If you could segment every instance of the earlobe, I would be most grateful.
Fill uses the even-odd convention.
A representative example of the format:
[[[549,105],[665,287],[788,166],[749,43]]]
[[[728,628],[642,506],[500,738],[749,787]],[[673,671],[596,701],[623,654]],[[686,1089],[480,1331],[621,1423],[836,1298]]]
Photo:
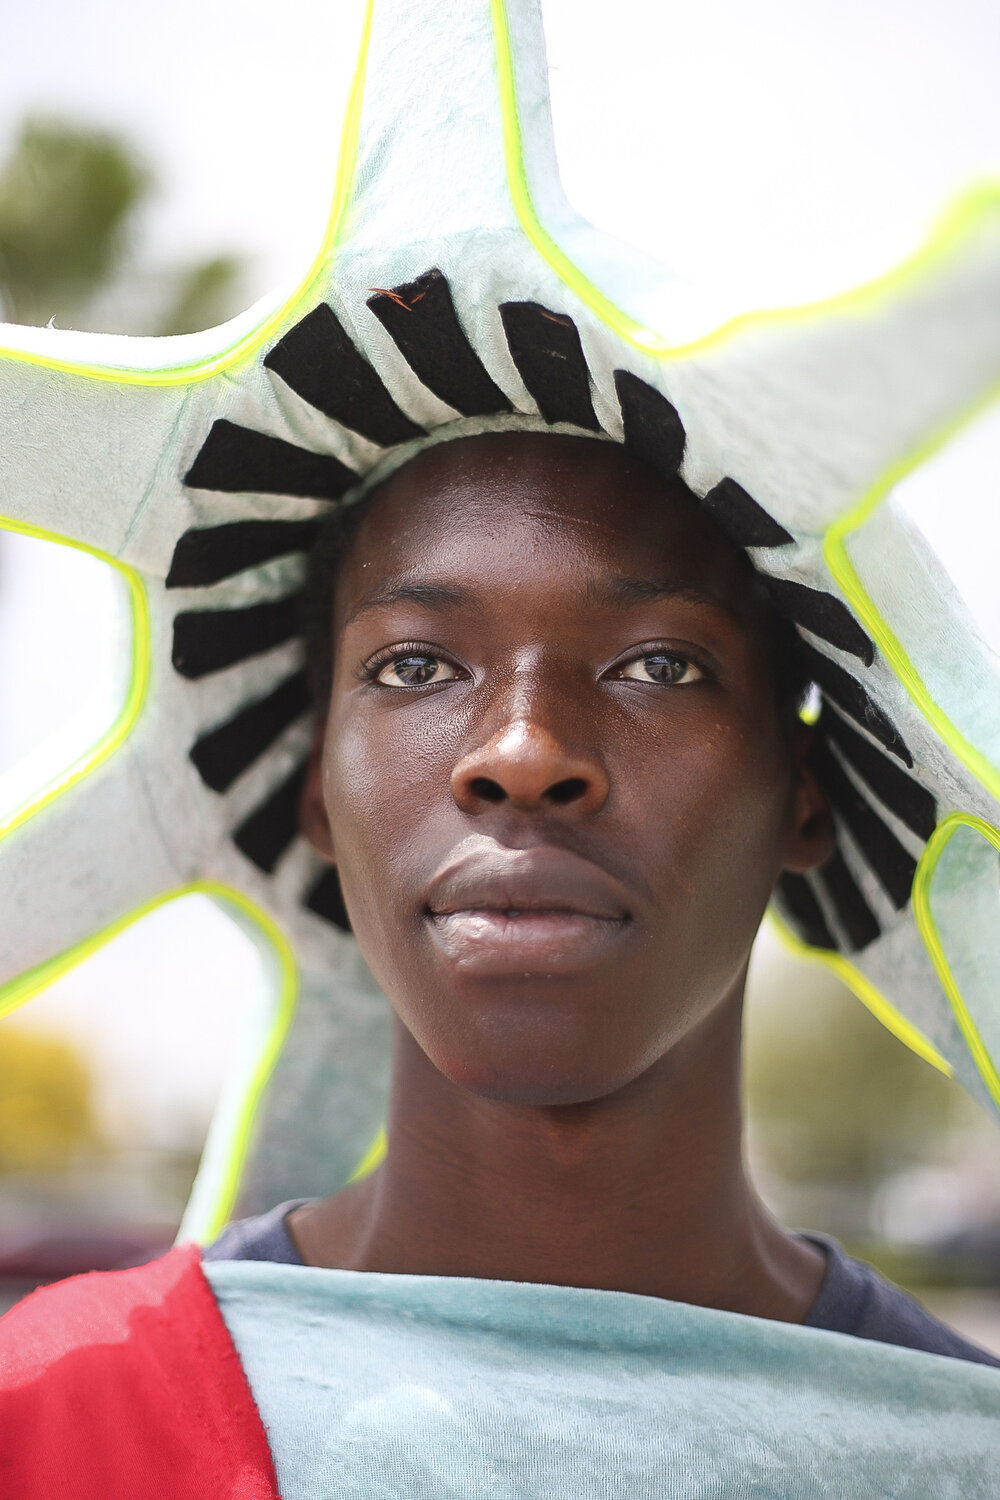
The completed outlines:
[[[325,725],[321,722],[317,727],[307,764],[306,773],[299,809],[300,830],[317,854],[329,863],[335,865],[336,861],[331,828],[323,794],[322,767],[325,732]]]
[[[801,874],[823,865],[835,852],[836,840],[831,805],[812,764],[812,750],[815,734],[812,726],[802,724],[795,727],[792,746],[793,768],[792,815],[785,870]]]

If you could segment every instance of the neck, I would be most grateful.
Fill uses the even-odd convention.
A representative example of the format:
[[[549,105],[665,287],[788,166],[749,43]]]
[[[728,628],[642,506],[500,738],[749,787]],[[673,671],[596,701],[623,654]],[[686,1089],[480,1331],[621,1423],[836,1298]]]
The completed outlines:
[[[289,1218],[292,1233],[307,1263],[373,1271],[524,1281],[632,1292],[797,1322],[807,1313],[822,1280],[822,1254],[781,1230],[765,1211],[745,1175],[741,1144],[740,1073],[740,992],[733,995],[641,1077],[613,1095],[591,1103],[553,1107],[523,1106],[471,1094],[441,1075],[400,1026],[397,1033],[386,1159],[374,1175],[332,1198],[299,1210]]]

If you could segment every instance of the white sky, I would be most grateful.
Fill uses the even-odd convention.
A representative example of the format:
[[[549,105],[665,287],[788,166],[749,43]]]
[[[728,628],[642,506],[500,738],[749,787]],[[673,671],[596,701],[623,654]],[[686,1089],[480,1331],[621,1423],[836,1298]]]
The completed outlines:
[[[915,245],[951,195],[977,177],[1000,176],[1000,5],[991,0],[670,0],[544,0],[558,145],[568,196],[589,217],[746,308],[832,293],[889,266]],[[361,0],[176,0],[160,7],[120,0],[36,0],[6,9],[0,70],[0,154],[28,111],[44,111],[121,128],[143,148],[162,185],[144,226],[144,258],[165,263],[232,248],[253,257],[247,303],[307,265],[325,224],[341,113],[353,62]],[[162,913],[145,937],[136,933],[31,1007],[39,1020],[66,1018],[92,1039],[101,1013],[100,1048],[133,1057],[135,1107],[161,1116],[175,1097],[198,1107],[217,1078],[244,996],[257,981],[253,955],[215,942],[216,924],[200,902],[186,922]],[[45,704],[71,701],[91,676],[102,621],[78,558],[47,562],[39,545],[19,544],[0,557],[0,771],[45,730]],[[998,610],[986,570],[995,549],[996,521],[983,544],[982,517],[999,514],[1000,424],[995,418],[940,461],[914,494],[930,529],[946,514],[955,537],[955,496],[976,493],[979,543],[958,545],[953,562],[973,603]],[[28,626],[33,602],[45,600],[46,627]],[[154,1009],[174,1023],[141,1024]]]
[[[845,286],[903,254],[956,187],[1000,164],[1000,113],[996,106],[1000,11],[994,0],[711,0],[613,0],[544,0],[557,131],[566,186],[580,210],[697,280],[730,286],[749,304],[789,300]],[[324,225],[342,108],[351,71],[360,0],[179,0],[156,8],[117,0],[34,0],[7,10],[0,75],[0,142],[30,108],[49,110],[124,128],[145,147],[161,176],[164,194],[148,225],[151,241],[164,258],[232,244],[256,254],[256,294],[303,268]]]

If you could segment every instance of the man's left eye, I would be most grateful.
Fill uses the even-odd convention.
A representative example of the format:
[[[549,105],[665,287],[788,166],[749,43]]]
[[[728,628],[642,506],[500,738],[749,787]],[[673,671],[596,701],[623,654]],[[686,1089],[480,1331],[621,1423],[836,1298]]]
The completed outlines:
[[[623,665],[621,675],[630,680],[673,686],[690,684],[701,680],[704,675],[698,667],[683,658],[664,652],[657,652],[638,658]]]
[[[379,671],[376,679],[380,684],[392,687],[419,686],[454,679],[457,675],[455,668],[445,661],[432,655],[414,653],[398,657],[385,664]]]

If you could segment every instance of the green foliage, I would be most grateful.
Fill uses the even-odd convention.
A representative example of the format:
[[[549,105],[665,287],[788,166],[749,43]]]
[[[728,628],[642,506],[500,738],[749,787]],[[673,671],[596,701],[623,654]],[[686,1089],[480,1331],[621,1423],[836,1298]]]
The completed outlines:
[[[43,323],[58,311],[63,319],[82,306],[118,271],[126,246],[128,220],[149,192],[150,179],[128,148],[109,134],[36,119],[26,122],[0,180],[0,278],[8,316],[17,321]]]
[[[200,262],[178,274],[173,303],[160,318],[157,332],[166,335],[193,331],[212,326],[220,321],[219,309],[226,304],[230,290],[241,272],[241,263],[236,257],[223,255]]]
[[[79,1151],[99,1149],[102,1144],[93,1102],[93,1081],[86,1061],[69,1041],[37,1034],[4,1022],[0,1029],[0,1173],[42,1173],[63,1170]]]
[[[927,1157],[948,1133],[976,1125],[979,1113],[957,1085],[926,1064],[892,1036],[837,979],[812,964],[776,969],[765,998],[754,1006],[747,1027],[747,1107],[755,1140],[770,1168],[788,1182],[850,1182],[870,1192],[890,1174]]]
[[[57,323],[60,327],[99,328],[107,315],[94,305],[102,294],[118,289],[129,274],[135,280],[134,252],[136,216],[151,198],[154,178],[126,140],[98,129],[52,120],[35,119],[26,122],[0,175],[0,305],[7,320],[31,324]],[[233,303],[243,262],[234,256],[218,255],[189,266],[139,278],[139,296],[129,298],[127,314],[113,318],[116,327],[105,331],[155,334],[190,332],[222,322],[239,310]]]

